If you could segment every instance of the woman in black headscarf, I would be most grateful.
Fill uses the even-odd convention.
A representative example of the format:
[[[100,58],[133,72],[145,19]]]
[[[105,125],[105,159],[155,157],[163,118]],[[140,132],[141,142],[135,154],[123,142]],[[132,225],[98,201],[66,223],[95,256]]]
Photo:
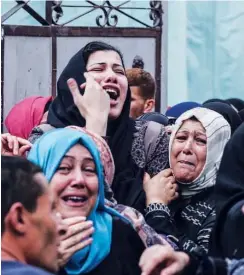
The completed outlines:
[[[203,106],[204,107],[217,112],[223,116],[227,121],[230,124],[231,130],[232,135],[234,132],[239,126],[242,122],[240,117],[238,113],[229,105],[227,103],[219,102],[215,101],[217,102],[214,102],[204,103]]]
[[[97,103],[101,101],[106,103],[105,95],[109,94],[109,105],[106,120],[102,122],[105,126],[105,135],[114,158],[115,162],[116,172],[112,187],[115,197],[119,203],[131,206],[143,213],[145,206],[145,198],[142,183],[144,172],[148,172],[152,177],[162,170],[168,167],[168,137],[163,126],[153,122],[135,121],[129,118],[131,95],[127,80],[125,73],[122,54],[118,50],[112,46],[102,42],[91,42],[75,54],[71,59],[59,78],[57,86],[58,94],[49,108],[48,125],[57,128],[73,125],[84,127],[96,123],[96,119],[90,122],[91,114],[85,117],[77,103],[81,99],[82,95],[94,94],[94,98],[88,104],[96,103],[97,109],[93,109],[96,114],[97,120],[104,116],[105,108],[100,113],[96,110],[100,107]],[[73,80],[73,84],[77,83],[79,91],[78,94],[79,100],[74,103],[73,97],[67,82],[71,77]],[[44,126],[34,130],[30,139],[32,142],[38,137],[46,131]],[[89,85],[93,88],[87,91]],[[92,82],[91,78],[93,78],[93,85],[88,84]],[[97,127],[102,124],[98,122]]]
[[[244,123],[242,123],[226,146],[223,156],[216,182],[215,190],[216,210],[217,217],[210,244],[210,255],[216,257],[225,257],[239,259],[244,257],[244,248],[243,244],[244,236],[244,216],[241,209],[244,204]]]

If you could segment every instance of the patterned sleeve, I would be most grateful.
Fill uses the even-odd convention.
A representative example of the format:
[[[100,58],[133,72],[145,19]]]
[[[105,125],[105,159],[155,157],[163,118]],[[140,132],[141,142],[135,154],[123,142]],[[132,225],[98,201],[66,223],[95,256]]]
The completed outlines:
[[[140,121],[136,120],[136,131],[134,135],[134,139],[133,141],[131,154],[136,164],[141,168],[145,168],[145,171],[152,177],[154,176],[163,170],[169,167],[169,156],[168,152],[169,142],[169,137],[166,131],[164,126],[154,122]]]
[[[163,170],[169,168],[169,137],[163,126],[162,125],[160,133],[157,138],[156,143],[156,145],[154,151],[150,157],[148,158],[146,166],[146,172],[152,177],[154,176]]]
[[[38,140],[44,133],[42,129],[38,126],[34,128],[33,128],[29,137],[28,140],[30,143],[34,144],[36,140]]]
[[[228,260],[227,258],[226,263],[227,261],[228,273],[226,274],[231,275],[243,275],[244,273],[244,259],[236,260]]]
[[[158,204],[160,206],[151,208],[150,204],[146,211],[146,215],[145,217],[146,221],[151,227],[155,229],[156,232],[160,234],[165,234],[169,238],[174,241],[175,241],[179,248],[184,251],[193,254],[200,255],[204,255],[208,252],[208,248],[210,233],[215,221],[215,215],[213,215],[212,211],[208,214],[205,220],[202,224],[197,236],[197,243],[191,240],[184,234],[177,229],[175,222],[170,212],[170,209],[166,205]]]

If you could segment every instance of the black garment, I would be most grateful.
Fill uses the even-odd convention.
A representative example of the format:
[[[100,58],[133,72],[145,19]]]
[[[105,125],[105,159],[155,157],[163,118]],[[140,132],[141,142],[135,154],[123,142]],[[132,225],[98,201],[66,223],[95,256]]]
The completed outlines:
[[[217,98],[214,98],[207,100],[204,102],[203,101],[203,105],[207,104],[208,103],[218,102],[230,105],[231,107],[231,103],[226,100],[221,99]]]
[[[225,148],[216,182],[215,189],[216,209],[217,219],[213,231],[210,244],[210,255],[216,257],[244,258],[244,248],[243,244],[244,240],[243,234],[244,230],[244,215],[241,211],[241,208],[244,203],[244,123],[242,123],[240,127],[237,129]]]
[[[138,167],[131,156],[131,152],[133,136],[136,130],[135,127],[135,122],[131,119],[129,117],[131,94],[129,87],[128,87],[126,99],[120,116],[116,120],[108,122],[107,135],[109,138],[108,144],[112,152],[116,167],[115,176],[112,187],[115,198],[119,203],[123,204],[128,198],[128,188],[133,188],[134,186],[142,183],[143,170]],[[85,80],[83,75],[86,69],[87,60],[91,54],[97,51],[105,51],[109,50],[116,51],[120,56],[123,64],[123,59],[121,54],[118,50],[111,46],[102,42],[92,42],[89,43],[72,57],[68,64],[60,75],[57,85],[58,95],[53,101],[49,109],[47,123],[57,128],[73,125],[84,127],[85,125],[85,119],[80,114],[76,106],[74,105],[73,98],[67,84],[67,81],[70,77],[75,79],[79,87]],[[82,95],[85,92],[79,88]],[[125,194],[124,197],[121,198],[121,194]],[[126,190],[122,190],[125,186]]]
[[[14,261],[3,261],[2,259],[1,264],[1,274],[4,275],[51,275],[51,273],[47,272],[44,270],[30,265],[24,264],[20,262]]]
[[[244,259],[239,260],[231,259],[232,260],[226,259],[216,258],[205,256],[196,257],[189,254],[190,258],[190,262],[189,264],[180,275],[243,275],[244,273]]]
[[[113,224],[112,237],[111,250],[109,254],[95,269],[90,272],[85,274],[92,275],[97,275],[99,274],[103,275],[107,274],[126,275],[141,275],[141,270],[138,265],[140,257],[145,248],[140,238],[136,232],[131,225],[125,223],[121,220],[117,218],[113,218]],[[64,275],[67,273],[63,270],[58,273]]]
[[[240,110],[242,111],[238,111],[240,112],[238,113],[243,123],[244,121],[244,109]]]
[[[149,225],[158,233],[164,234],[169,237],[172,236],[173,240],[178,239],[178,245],[180,250],[197,255],[205,255],[208,251],[209,240],[211,231],[215,221],[215,204],[212,193],[213,193],[213,188],[211,187],[194,196],[186,202],[178,200],[173,203],[169,208],[165,205],[164,209],[148,211],[145,218],[148,225]]]
[[[168,125],[168,119],[169,121],[168,117],[163,114],[155,112],[148,112],[150,113],[146,113],[142,115],[138,118],[138,120],[153,121],[163,125],[166,126]]]
[[[244,109],[244,101],[240,99],[236,98],[229,98],[231,99],[226,100],[238,110],[236,111],[239,111],[243,109]]]
[[[216,112],[222,115],[230,125],[231,127],[231,133],[233,134],[235,130],[239,127],[242,122],[240,117],[238,113],[229,105],[227,103],[217,102],[212,102],[204,104],[203,103],[203,107],[207,108]]]

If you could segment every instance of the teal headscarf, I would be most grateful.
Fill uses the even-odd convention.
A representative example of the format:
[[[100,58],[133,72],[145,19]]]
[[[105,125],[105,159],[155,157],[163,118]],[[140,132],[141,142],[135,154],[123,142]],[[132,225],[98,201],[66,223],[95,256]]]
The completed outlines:
[[[60,129],[56,129],[48,132],[41,137],[33,146],[28,156],[28,159],[41,167],[48,181],[50,182],[64,156],[72,147],[78,143],[86,147],[92,156],[95,162],[99,185],[98,191],[98,195],[95,206],[87,219],[92,220],[95,230],[93,234],[93,240],[91,244],[83,249],[75,253],[65,267],[67,273],[71,275],[76,275],[90,272],[92,270],[108,255],[110,251],[112,232],[112,216],[117,216],[124,220],[126,220],[117,211],[105,206],[104,199],[104,177],[103,170],[98,149],[92,139],[88,135],[73,129],[64,128]]]

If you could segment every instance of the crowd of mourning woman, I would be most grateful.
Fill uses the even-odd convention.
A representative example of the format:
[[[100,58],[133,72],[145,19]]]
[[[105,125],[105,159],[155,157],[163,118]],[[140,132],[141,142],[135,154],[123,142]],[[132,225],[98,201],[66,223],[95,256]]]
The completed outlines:
[[[165,114],[153,112],[155,89],[155,82],[149,73],[139,68],[126,70],[121,52],[111,45],[96,41],[87,44],[72,57],[58,79],[56,97],[33,96],[25,99],[14,106],[5,119],[6,133],[1,133],[2,175],[2,274],[58,274],[77,275],[82,274],[151,275],[155,274],[166,275],[182,274],[197,275],[244,275],[244,102],[240,99],[210,99],[203,103],[183,102],[168,108]],[[133,113],[130,108],[133,101]]]

